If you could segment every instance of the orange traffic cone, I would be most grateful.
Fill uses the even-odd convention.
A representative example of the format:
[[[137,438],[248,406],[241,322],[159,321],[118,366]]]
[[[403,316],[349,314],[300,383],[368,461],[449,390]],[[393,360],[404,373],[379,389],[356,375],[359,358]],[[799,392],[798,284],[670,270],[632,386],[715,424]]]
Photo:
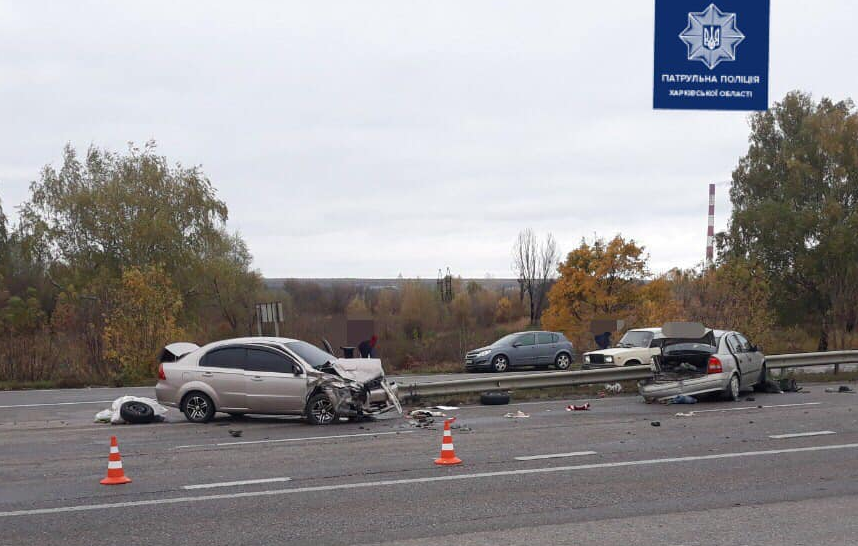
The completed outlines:
[[[111,440],[108,466],[107,477],[100,481],[101,484],[106,485],[114,485],[130,483],[131,479],[125,476],[119,451],[116,437],[112,435]]]
[[[455,454],[450,424],[455,421],[455,418],[445,419],[444,426],[442,444],[440,455],[440,457],[433,462],[437,465],[452,465],[461,464],[462,462]]]

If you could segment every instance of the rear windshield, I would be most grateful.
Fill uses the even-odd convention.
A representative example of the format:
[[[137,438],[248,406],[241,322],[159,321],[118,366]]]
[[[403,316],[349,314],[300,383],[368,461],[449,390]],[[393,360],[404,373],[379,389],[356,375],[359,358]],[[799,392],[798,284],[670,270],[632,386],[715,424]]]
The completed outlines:
[[[694,352],[700,353],[698,352],[714,353],[716,348],[707,342],[686,342],[682,343],[677,343],[666,346],[663,351],[666,354],[670,354]]]
[[[336,357],[317,347],[308,343],[302,341],[286,342],[286,347],[293,351],[313,368],[318,369],[336,360]]]

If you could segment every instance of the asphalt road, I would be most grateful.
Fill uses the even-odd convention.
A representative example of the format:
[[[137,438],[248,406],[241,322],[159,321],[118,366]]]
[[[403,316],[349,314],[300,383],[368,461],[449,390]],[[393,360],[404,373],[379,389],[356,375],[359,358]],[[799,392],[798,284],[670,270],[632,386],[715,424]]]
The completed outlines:
[[[253,417],[237,420],[221,417],[206,425],[190,425],[173,409],[166,424],[106,426],[90,422],[102,403],[79,403],[112,399],[113,390],[0,392],[0,544],[234,545],[241,544],[578,544],[856,544],[858,533],[858,395],[826,393],[816,384],[809,393],[753,394],[755,401],[702,403],[692,406],[645,405],[634,395],[593,400],[590,411],[566,412],[567,400],[465,408],[448,412],[457,417],[454,443],[463,465],[447,468],[432,464],[440,449],[441,429],[413,428],[400,416],[314,428],[294,418]],[[110,434],[117,435],[125,469],[133,484],[103,487]],[[529,418],[504,418],[504,413],[521,409]],[[232,485],[232,481],[272,480],[260,483]],[[230,436],[229,429],[242,431],[241,437]]]

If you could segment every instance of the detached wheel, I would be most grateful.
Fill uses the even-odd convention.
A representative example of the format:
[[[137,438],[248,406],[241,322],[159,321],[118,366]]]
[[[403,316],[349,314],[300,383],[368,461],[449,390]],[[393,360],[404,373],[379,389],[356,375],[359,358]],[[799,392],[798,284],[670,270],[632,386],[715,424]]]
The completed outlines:
[[[135,401],[130,401],[122,404],[120,408],[120,415],[123,420],[132,424],[144,424],[153,423],[155,416],[153,408],[147,404]]]
[[[561,370],[568,370],[572,363],[570,355],[566,353],[561,353],[556,357],[554,366],[555,365],[556,369]]]
[[[724,392],[723,396],[725,400],[736,402],[740,401],[740,384],[738,375],[733,374],[730,379],[729,383]]]
[[[197,423],[204,423],[209,421],[215,415],[215,407],[211,398],[203,392],[193,392],[186,395],[182,400],[181,409],[189,421]]]
[[[497,373],[504,372],[508,369],[509,365],[508,358],[504,355],[498,355],[493,358],[491,366],[492,371]]]
[[[480,403],[483,405],[502,405],[509,404],[510,400],[510,396],[507,392],[494,391],[490,392],[485,392],[480,395]]]
[[[333,423],[337,418],[333,402],[330,399],[325,393],[315,394],[308,402],[306,412],[308,423],[315,425],[327,425]]]

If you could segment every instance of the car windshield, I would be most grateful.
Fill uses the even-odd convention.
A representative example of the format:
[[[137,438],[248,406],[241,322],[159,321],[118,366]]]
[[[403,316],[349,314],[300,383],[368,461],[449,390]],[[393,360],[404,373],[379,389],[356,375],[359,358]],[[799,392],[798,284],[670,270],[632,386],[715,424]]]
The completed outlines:
[[[521,334],[515,333],[507,335],[496,341],[493,345],[509,345]]]
[[[616,346],[629,348],[634,347],[639,347],[644,348],[649,347],[651,341],[654,335],[652,332],[644,331],[627,331]]]
[[[315,369],[319,369],[327,364],[336,360],[336,357],[313,345],[302,341],[287,342],[285,346],[294,352],[308,364]]]

